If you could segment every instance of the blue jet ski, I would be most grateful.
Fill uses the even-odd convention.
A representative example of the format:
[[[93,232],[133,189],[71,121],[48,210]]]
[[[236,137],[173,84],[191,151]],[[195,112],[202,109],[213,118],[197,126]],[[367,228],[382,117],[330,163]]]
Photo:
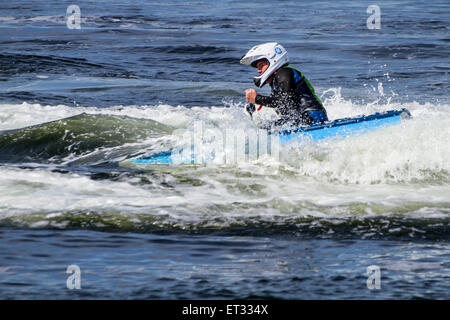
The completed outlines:
[[[333,121],[286,130],[270,131],[268,133],[271,138],[278,137],[281,144],[285,144],[306,139],[313,141],[317,141],[325,139],[342,138],[364,134],[378,129],[400,124],[403,120],[411,117],[410,112],[406,109],[393,110],[355,117],[338,119]],[[195,154],[192,154],[180,160],[179,155],[181,150],[170,150],[129,160],[132,164],[166,164],[195,163]]]

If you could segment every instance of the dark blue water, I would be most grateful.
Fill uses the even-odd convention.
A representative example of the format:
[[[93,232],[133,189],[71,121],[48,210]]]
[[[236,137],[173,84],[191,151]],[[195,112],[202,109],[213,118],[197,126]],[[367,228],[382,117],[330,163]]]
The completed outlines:
[[[421,2],[395,1],[381,3],[381,30],[369,30],[366,25],[368,1],[355,2],[351,1],[310,3],[293,1],[258,2],[228,1],[187,2],[183,1],[169,1],[164,3],[148,1],[77,1],[81,11],[81,29],[67,29],[65,21],[67,5],[56,1],[21,1],[2,4],[1,65],[2,101],[35,102],[47,104],[86,105],[98,106],[155,104],[159,102],[175,105],[217,105],[223,99],[242,99],[242,91],[248,84],[253,71],[238,63],[238,59],[253,45],[267,41],[278,41],[287,48],[293,65],[298,66],[319,89],[341,86],[351,99],[369,95],[365,85],[377,85],[377,80],[383,82],[386,94],[392,90],[402,99],[427,102],[448,99],[449,7],[446,1]],[[38,75],[47,76],[46,81],[37,80]],[[70,82],[62,84],[61,78]]]
[[[404,241],[322,240],[303,240],[280,237],[225,236],[182,234],[163,235],[104,233],[84,231],[37,231],[8,229],[2,231],[0,253],[2,257],[2,297],[8,299],[21,298],[32,299],[53,298],[72,299],[88,299],[92,298],[111,299],[303,299],[325,298],[330,299],[439,299],[448,298],[448,285],[441,281],[449,278],[448,245],[441,243],[413,243]],[[69,263],[76,263],[81,269],[81,289],[68,290],[65,282],[69,276],[65,271]],[[367,279],[366,268],[377,264],[381,269],[381,290],[369,290],[366,285]]]
[[[76,1],[81,11],[81,29],[68,29],[65,1],[1,1],[0,6],[0,299],[421,299],[450,299],[450,181],[449,36],[450,6],[448,1],[339,1],[304,2],[296,1],[115,1]],[[123,167],[118,163],[145,150],[162,151],[175,140],[172,131],[198,120],[220,128],[245,128],[250,122],[242,110],[245,89],[251,87],[255,70],[239,64],[239,60],[253,45],[277,40],[288,50],[292,65],[300,69],[312,83],[332,118],[402,107],[409,108],[415,119],[408,125],[377,135],[299,151],[276,170],[266,163],[251,166],[155,169],[145,170]],[[381,29],[368,30],[366,8],[373,3],[381,8]],[[66,285],[68,266],[74,264],[81,269],[81,289],[69,290]],[[367,288],[367,267],[375,265],[381,269],[381,289]],[[50,124],[46,122],[72,116],[76,117]],[[268,94],[269,87],[257,90]]]

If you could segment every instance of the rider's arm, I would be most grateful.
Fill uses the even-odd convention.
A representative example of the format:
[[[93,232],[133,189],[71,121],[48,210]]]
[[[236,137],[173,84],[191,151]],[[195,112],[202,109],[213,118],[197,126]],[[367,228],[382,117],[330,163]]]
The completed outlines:
[[[257,95],[255,99],[256,104],[262,105],[268,107],[276,108],[282,106],[280,107],[287,105],[291,99],[291,93],[294,88],[295,90],[295,83],[292,69],[283,68],[278,70],[273,80],[274,82],[272,94],[268,96],[261,95]]]

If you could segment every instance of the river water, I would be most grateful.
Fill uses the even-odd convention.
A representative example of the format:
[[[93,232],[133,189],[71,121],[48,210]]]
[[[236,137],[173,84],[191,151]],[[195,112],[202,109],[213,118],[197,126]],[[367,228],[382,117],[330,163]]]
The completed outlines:
[[[380,1],[381,20],[380,29],[367,28],[369,2],[225,1],[76,1],[80,11],[80,29],[68,28],[67,3],[59,1],[20,1],[0,3],[0,299],[434,299],[450,299],[450,176],[449,39],[450,6],[447,1]],[[127,167],[123,161],[142,154],[163,151],[180,143],[177,130],[191,130],[194,123],[201,121],[205,128],[225,130],[253,129],[253,123],[244,110],[244,90],[253,86],[254,69],[239,64],[239,59],[255,44],[275,40],[287,48],[292,66],[301,70],[320,96],[331,120],[407,107],[413,118],[397,126],[346,139],[299,144],[282,151],[281,157],[226,165]],[[67,289],[68,266],[76,264],[81,272],[81,289]],[[380,288],[369,289],[370,265],[380,269]],[[270,116],[270,112],[262,108],[260,117]],[[269,88],[258,89],[258,93],[269,94]]]

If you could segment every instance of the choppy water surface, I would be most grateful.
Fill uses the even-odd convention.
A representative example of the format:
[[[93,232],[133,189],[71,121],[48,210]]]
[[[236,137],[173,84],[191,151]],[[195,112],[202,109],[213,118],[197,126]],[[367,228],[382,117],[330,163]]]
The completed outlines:
[[[0,276],[0,297],[4,299],[71,299],[214,299],[273,298],[290,299],[449,299],[450,174],[449,43],[448,29],[450,8],[447,2],[381,2],[381,30],[368,30],[366,26],[368,2],[302,3],[291,1],[245,3],[231,0],[218,2],[78,1],[81,12],[81,30],[66,28],[66,4],[59,2],[22,1],[0,5]],[[292,145],[282,148],[279,159],[271,157],[229,165],[127,167],[126,160],[138,155],[163,151],[183,143],[180,131],[190,131],[197,120],[207,129],[250,129],[255,126],[243,110],[243,91],[252,85],[253,70],[239,64],[240,57],[254,44],[274,40],[285,45],[293,62],[311,81],[332,119],[407,107],[414,117],[400,125],[361,136],[338,140]],[[82,290],[68,290],[66,268],[75,263],[82,270]],[[366,268],[372,265],[381,267],[381,290],[368,290]]]

